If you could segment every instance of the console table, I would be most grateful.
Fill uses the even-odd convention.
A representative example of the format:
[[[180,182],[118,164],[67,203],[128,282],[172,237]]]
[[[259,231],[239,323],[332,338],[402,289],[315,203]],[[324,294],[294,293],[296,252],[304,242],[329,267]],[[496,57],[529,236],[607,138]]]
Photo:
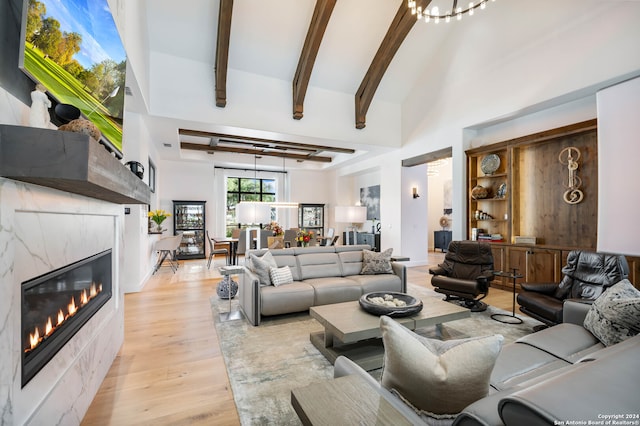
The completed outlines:
[[[338,378],[315,383],[291,391],[291,403],[303,425],[337,425],[341,424],[358,425],[412,425],[407,419],[359,375],[349,375]]]
[[[441,249],[441,252],[445,252],[448,248],[449,244],[452,240],[452,231],[440,230],[442,231],[434,231],[434,249]]]

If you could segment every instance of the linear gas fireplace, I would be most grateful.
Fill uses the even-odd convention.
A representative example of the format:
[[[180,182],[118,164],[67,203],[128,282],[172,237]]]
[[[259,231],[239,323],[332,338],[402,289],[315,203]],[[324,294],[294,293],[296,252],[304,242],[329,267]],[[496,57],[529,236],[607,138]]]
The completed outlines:
[[[24,282],[21,287],[22,369],[22,388],[28,383],[111,297],[112,293],[112,250],[107,250]]]

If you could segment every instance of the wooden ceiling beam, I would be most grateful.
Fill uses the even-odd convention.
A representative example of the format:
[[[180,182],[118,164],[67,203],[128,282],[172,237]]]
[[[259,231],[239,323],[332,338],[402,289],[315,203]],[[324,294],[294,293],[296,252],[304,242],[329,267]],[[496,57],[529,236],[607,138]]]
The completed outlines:
[[[303,116],[303,105],[314,64],[318,53],[321,42],[336,2],[336,0],[317,0],[301,54],[299,60],[293,81],[293,119],[300,120]]]
[[[245,141],[251,144],[254,142],[275,145],[279,145],[290,148],[294,151],[297,146],[303,149],[312,149],[315,151],[324,151],[351,154],[355,153],[354,149],[311,144],[307,144],[292,142],[280,141],[254,137],[246,137],[205,131],[186,129],[180,129],[177,130],[179,134],[185,136],[191,136],[207,138],[211,138],[232,139],[239,142]]]
[[[181,142],[180,147],[182,149],[211,152],[224,152],[240,154],[254,155],[269,156],[294,159],[301,161],[310,161],[326,163],[333,162],[331,157],[313,155],[297,154],[284,152],[266,151],[262,149],[239,148],[231,147],[213,146],[202,144],[191,143],[185,142]]]
[[[215,102],[217,107],[226,107],[226,86],[228,63],[229,49],[231,26],[233,4],[233,0],[220,0],[218,22],[218,28],[216,48],[215,67]]]
[[[358,90],[355,96],[355,127],[362,130],[366,125],[366,114],[381,80],[393,58],[402,43],[411,29],[417,21],[416,17],[407,6],[406,1],[402,1],[398,10],[367,72],[364,77]],[[417,0],[417,5],[424,9],[430,4],[431,0]]]

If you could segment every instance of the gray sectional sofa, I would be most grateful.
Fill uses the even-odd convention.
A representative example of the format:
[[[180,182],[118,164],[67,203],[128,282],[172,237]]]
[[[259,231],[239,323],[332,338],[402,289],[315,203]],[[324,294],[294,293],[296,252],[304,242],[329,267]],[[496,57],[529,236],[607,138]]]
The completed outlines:
[[[260,324],[262,316],[270,316],[305,311],[314,306],[358,300],[361,295],[371,292],[380,291],[406,292],[406,268],[402,263],[391,262],[392,273],[372,275],[360,275],[363,265],[363,250],[371,250],[370,245],[355,245],[351,246],[319,246],[270,250],[278,267],[289,266],[293,277],[293,283],[277,286],[262,284],[249,265],[245,266],[244,274],[240,275],[240,308],[250,323],[256,326]],[[245,259],[250,259],[250,255],[263,256],[267,250],[252,250],[247,252]]]
[[[453,421],[453,425],[509,425],[610,424],[640,424],[640,334],[606,348],[582,325],[590,305],[566,301],[564,309],[564,323],[526,336],[502,348],[491,375],[489,395],[468,406]],[[384,388],[366,372],[347,358],[341,356],[335,363],[334,376],[339,377],[351,374],[359,374],[413,424],[429,424],[398,397]]]

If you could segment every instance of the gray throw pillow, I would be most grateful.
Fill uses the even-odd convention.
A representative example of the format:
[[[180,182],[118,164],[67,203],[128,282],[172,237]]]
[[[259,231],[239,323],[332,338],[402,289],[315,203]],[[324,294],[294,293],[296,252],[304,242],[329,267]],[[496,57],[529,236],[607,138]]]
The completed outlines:
[[[292,273],[289,266],[284,266],[280,268],[274,267],[270,268],[270,275],[271,281],[273,286],[278,287],[278,286],[293,283]]]
[[[588,330],[605,346],[611,346],[638,334],[640,330],[640,291],[633,286],[628,279],[624,279],[611,287],[593,302],[585,318],[583,325]]]
[[[489,380],[497,357],[500,352],[504,338],[500,335],[442,341],[419,336],[387,316],[381,316],[380,324],[385,352],[381,385],[388,390],[396,392],[417,409],[432,417],[454,416],[472,403],[486,396],[489,392]]]
[[[390,248],[380,253],[367,250],[363,250],[363,257],[362,268],[360,274],[366,275],[385,274],[391,274],[393,271],[390,260],[392,254],[393,248]]]
[[[264,255],[260,256],[260,257],[253,254],[249,254],[250,262],[250,269],[255,273],[259,280],[260,284],[266,286],[271,285],[270,272],[270,268],[278,266],[271,252],[267,251]]]

